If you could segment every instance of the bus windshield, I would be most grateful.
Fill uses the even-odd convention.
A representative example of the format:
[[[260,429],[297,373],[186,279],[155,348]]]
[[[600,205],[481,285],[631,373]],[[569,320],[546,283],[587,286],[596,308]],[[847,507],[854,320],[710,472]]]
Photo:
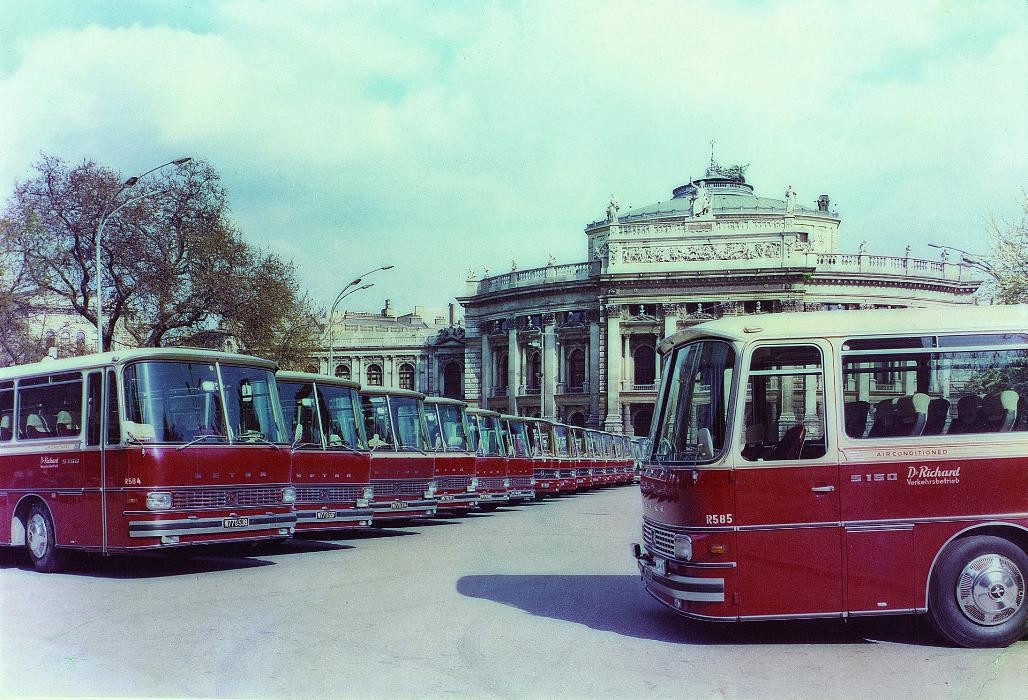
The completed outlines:
[[[459,405],[451,404],[437,404],[440,424],[439,425],[439,443],[445,451],[469,451],[469,437],[465,429],[463,414]],[[426,417],[433,412],[434,411],[426,411]]]
[[[328,446],[363,450],[367,447],[364,433],[358,418],[361,414],[358,394],[353,388],[318,384],[318,406],[322,424],[325,428]]]
[[[728,404],[734,370],[735,352],[728,342],[717,340],[701,340],[678,348],[671,360],[667,381],[667,387],[657,434],[658,443],[655,456],[658,461],[666,462],[687,461],[691,464],[714,460],[723,452],[726,442]]]
[[[494,416],[479,416],[480,441],[479,446],[479,453],[485,456],[498,456],[500,453],[500,446],[498,437],[498,422]]]
[[[530,457],[531,455],[527,424],[523,421],[508,421],[513,447],[513,456],[520,457]]]
[[[414,398],[398,396],[389,396],[389,403],[390,411],[397,438],[397,448],[411,448],[423,451],[427,449],[428,445],[418,400]]]
[[[322,443],[322,433],[314,409],[314,385],[309,382],[292,382],[279,379],[277,385],[285,423],[292,437],[293,445],[314,445],[320,447]]]

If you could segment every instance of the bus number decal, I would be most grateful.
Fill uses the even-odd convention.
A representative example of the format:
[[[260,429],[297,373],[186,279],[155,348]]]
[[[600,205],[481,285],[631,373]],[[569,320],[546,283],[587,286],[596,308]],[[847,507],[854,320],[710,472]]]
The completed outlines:
[[[128,486],[133,485],[141,485],[141,477],[126,477],[124,480],[124,485]]]
[[[894,481],[898,481],[898,473],[867,473],[863,474],[852,474],[850,477],[851,483],[871,482]]]
[[[730,514],[706,514],[706,524],[711,525],[725,525],[733,523],[733,515],[729,513]]]

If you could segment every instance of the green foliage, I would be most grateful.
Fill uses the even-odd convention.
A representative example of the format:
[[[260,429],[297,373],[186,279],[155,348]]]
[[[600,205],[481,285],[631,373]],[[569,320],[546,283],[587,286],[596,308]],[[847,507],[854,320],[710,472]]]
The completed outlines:
[[[1028,303],[1028,193],[1022,192],[1021,206],[1022,210],[1020,221],[1006,222],[990,221],[990,231],[993,242],[993,253],[990,264],[995,280],[993,292],[996,303],[1005,304]]]

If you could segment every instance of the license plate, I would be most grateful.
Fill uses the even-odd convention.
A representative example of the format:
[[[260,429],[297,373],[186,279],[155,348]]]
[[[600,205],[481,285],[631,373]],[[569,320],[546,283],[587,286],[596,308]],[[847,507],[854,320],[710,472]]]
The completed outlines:
[[[667,568],[665,560],[658,558],[654,558],[654,567],[656,574],[662,576],[666,576],[667,572]]]
[[[455,497],[451,494],[449,495],[444,495],[440,496],[440,500],[444,502],[447,502],[454,501]]]
[[[242,517],[240,518],[227,518],[223,519],[223,527],[228,528],[241,528],[249,526],[250,522],[248,517]]]
[[[390,504],[391,509],[404,509],[408,507],[407,502],[399,501],[395,501]]]
[[[318,511],[316,514],[316,519],[334,519],[337,515],[335,511]]]

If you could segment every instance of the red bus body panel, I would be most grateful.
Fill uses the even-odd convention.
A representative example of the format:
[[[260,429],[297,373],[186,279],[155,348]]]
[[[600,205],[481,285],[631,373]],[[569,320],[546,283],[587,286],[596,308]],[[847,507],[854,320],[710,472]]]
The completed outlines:
[[[426,497],[425,493],[434,475],[434,456],[413,452],[398,452],[372,451],[370,461],[370,475],[374,494],[371,506],[374,512],[373,523],[382,521],[433,517],[438,503],[435,498]]]
[[[370,470],[371,457],[369,452],[352,452],[340,450],[300,449],[292,453],[292,478],[296,493],[297,531],[345,529],[370,526],[374,510],[362,497],[364,489],[371,485]]]

